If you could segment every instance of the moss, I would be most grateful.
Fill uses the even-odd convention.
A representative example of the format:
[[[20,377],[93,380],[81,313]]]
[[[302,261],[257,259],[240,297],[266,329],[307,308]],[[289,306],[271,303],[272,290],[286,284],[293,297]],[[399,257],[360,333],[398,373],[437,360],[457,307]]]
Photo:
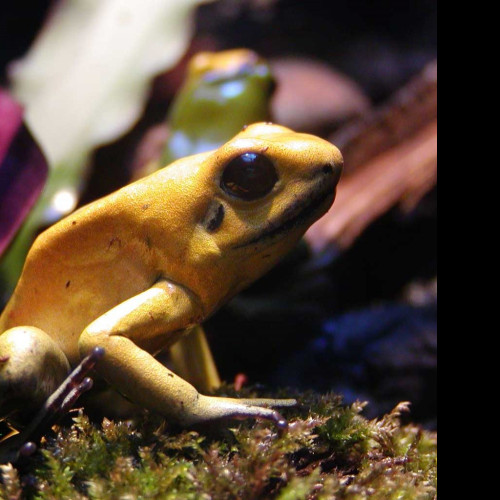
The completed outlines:
[[[75,413],[71,427],[59,426],[45,438],[38,453],[19,470],[9,464],[1,467],[0,499],[32,498],[37,499],[99,499],[134,498],[232,499],[275,498],[280,500],[319,499],[430,499],[436,496],[436,435],[417,426],[400,424],[400,414],[408,409],[404,402],[379,420],[368,420],[362,416],[363,404],[343,405],[338,395],[296,394],[302,405],[285,413],[290,423],[288,432],[280,435],[269,423],[247,421],[195,431],[174,429],[160,417],[146,413],[133,421],[112,421],[105,419],[99,424],[93,423],[81,412]],[[255,395],[250,391],[244,391],[244,397]],[[235,393],[229,388],[225,388],[224,394]]]

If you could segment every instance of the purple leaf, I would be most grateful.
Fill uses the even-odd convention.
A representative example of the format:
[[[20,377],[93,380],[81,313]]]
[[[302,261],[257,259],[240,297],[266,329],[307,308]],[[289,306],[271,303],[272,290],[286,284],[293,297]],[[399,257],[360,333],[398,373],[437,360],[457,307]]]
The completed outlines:
[[[5,91],[0,88],[0,255],[2,254],[34,204],[41,192],[48,174],[48,165],[42,152],[23,122],[23,108]]]

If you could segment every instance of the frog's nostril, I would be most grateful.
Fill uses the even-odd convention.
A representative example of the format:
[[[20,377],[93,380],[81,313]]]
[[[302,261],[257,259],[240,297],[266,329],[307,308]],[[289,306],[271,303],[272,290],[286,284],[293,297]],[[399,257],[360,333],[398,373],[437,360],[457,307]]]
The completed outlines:
[[[321,167],[321,172],[325,174],[333,174],[333,166],[330,164],[326,164]]]
[[[335,170],[334,166],[330,163],[326,163],[322,165],[320,164],[315,166],[314,170],[310,171],[309,174],[311,179],[314,179],[318,177],[327,177],[334,176],[335,172]]]

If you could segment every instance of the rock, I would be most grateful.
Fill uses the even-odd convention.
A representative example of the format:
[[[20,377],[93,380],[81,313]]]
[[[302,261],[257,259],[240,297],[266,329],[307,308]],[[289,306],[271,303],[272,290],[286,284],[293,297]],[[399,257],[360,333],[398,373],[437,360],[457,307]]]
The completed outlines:
[[[272,103],[272,115],[275,122],[298,130],[317,133],[323,130],[332,130],[349,119],[359,116],[371,106],[368,98],[354,81],[322,62],[307,59],[291,58],[271,60],[271,67],[278,84]]]

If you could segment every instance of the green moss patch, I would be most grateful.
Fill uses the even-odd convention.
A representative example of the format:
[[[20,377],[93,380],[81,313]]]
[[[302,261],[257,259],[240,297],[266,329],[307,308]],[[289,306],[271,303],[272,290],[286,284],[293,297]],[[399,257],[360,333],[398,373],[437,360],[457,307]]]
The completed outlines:
[[[214,426],[197,431],[176,429],[159,417],[145,412],[141,417],[128,421],[112,421],[105,419],[99,424],[90,422],[83,412],[76,412],[71,426],[56,427],[45,439],[39,452],[19,469],[9,464],[0,466],[0,499],[139,499],[236,499],[274,498],[282,500],[317,499],[430,499],[436,496],[436,470],[437,452],[436,435],[413,424],[401,425],[400,415],[407,410],[407,403],[401,403],[392,412],[377,420],[368,420],[362,416],[363,404],[344,405],[337,395],[296,394],[302,406],[284,412],[290,423],[288,432],[281,434],[267,422],[229,422],[228,427]],[[245,391],[244,397],[255,395]]]

